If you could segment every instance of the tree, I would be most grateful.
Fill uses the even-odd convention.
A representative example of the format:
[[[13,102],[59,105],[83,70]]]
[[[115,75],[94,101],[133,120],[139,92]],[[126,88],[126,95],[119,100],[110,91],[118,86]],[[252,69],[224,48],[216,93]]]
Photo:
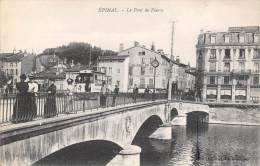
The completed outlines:
[[[4,72],[2,71],[0,71],[0,88],[1,88],[5,85],[7,84],[8,79]]]
[[[63,45],[56,48],[48,48],[44,50],[42,54],[49,55],[54,55],[54,52],[59,58],[63,59],[67,58],[67,63],[72,61],[73,60],[75,64],[78,63],[85,65],[89,65],[91,60],[91,64],[94,64],[97,62],[99,56],[104,56],[117,55],[117,53],[113,51],[109,50],[102,50],[101,48],[94,46],[90,45],[92,44],[81,42],[72,42],[67,45]]]

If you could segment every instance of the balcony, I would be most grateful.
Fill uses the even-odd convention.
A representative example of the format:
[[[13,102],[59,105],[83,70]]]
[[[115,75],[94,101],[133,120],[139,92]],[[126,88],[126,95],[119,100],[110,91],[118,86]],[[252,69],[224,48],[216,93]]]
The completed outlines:
[[[251,69],[233,69],[232,72],[234,74],[251,74],[252,73]]]
[[[254,55],[253,58],[253,60],[260,60],[260,55]]]

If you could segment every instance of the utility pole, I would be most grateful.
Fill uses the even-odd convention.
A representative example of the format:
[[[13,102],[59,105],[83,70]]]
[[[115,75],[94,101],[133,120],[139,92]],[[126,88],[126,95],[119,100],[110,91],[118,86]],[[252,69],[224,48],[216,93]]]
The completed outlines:
[[[171,21],[172,25],[171,41],[171,55],[170,60],[171,58],[169,72],[170,75],[168,81],[168,101],[170,101],[172,96],[171,91],[172,93],[172,72],[173,62],[171,61],[174,61],[173,49],[174,39],[174,27],[175,21]]]
[[[89,69],[91,66],[91,56],[92,46],[90,46],[90,50],[89,63]]]

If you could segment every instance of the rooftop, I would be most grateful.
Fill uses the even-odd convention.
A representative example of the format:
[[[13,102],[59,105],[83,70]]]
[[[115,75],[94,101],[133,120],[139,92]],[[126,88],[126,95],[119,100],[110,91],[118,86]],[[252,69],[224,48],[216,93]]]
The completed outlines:
[[[12,53],[2,53],[0,54],[0,58],[2,61],[9,62],[14,62],[21,61],[24,56],[24,54],[22,53],[14,53],[16,54]]]
[[[99,57],[99,60],[102,61],[110,61],[115,60],[122,61],[126,59],[126,58],[130,56],[128,55],[123,55],[119,56],[103,56]]]

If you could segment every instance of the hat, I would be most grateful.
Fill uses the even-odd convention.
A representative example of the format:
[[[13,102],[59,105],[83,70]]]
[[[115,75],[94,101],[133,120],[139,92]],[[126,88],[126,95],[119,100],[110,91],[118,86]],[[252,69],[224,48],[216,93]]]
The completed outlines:
[[[25,80],[27,78],[25,74],[22,74],[20,77],[21,80]]]

